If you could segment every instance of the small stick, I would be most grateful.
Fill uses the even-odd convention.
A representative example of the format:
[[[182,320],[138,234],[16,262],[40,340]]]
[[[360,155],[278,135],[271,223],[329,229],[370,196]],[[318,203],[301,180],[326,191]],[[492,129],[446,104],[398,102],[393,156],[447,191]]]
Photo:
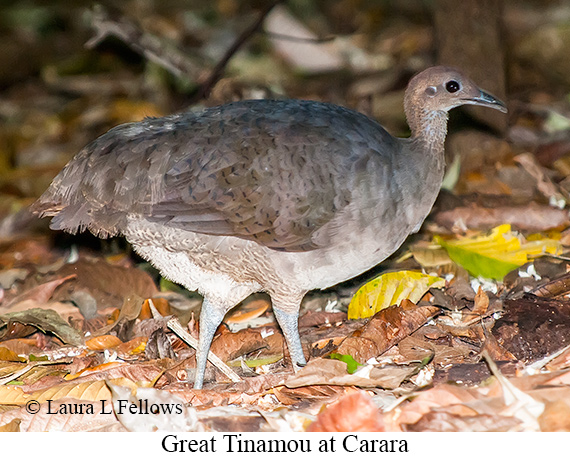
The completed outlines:
[[[167,327],[171,330],[181,339],[187,344],[197,350],[198,346],[198,340],[188,333],[182,326],[176,317],[172,316],[167,320]],[[216,355],[213,352],[209,351],[207,359],[228,377],[231,381],[236,382],[242,381],[242,379]],[[162,316],[155,307],[151,299],[149,299],[149,307],[154,318],[162,318]]]
[[[172,74],[178,77],[185,77],[193,81],[201,81],[193,100],[197,101],[207,97],[213,87],[221,77],[230,59],[258,29],[273,8],[285,0],[275,0],[266,7],[252,24],[244,30],[205,78],[203,69],[208,66],[206,62],[196,58],[194,62],[188,54],[173,46],[168,46],[164,41],[152,34],[143,31],[124,16],[116,20],[111,18],[108,12],[102,6],[98,5],[93,9],[92,25],[95,30],[95,35],[86,44],[86,48],[92,48],[108,36],[114,36],[123,41],[133,49],[148,59],[163,67]]]
[[[264,9],[257,19],[250,26],[245,29],[216,65],[207,78],[199,87],[195,100],[199,100],[208,97],[213,86],[217,83],[230,59],[257,30],[274,7],[283,2],[283,0],[275,0]]]
[[[199,79],[202,75],[203,69],[207,66],[206,62],[194,56],[194,62],[188,54],[154,35],[143,31],[135,24],[123,16],[117,19],[111,18],[110,13],[99,4],[93,9],[92,24],[96,34],[84,45],[88,48],[93,48],[108,36],[114,36],[122,41],[149,60],[159,65],[175,76],[187,78],[194,81]]]
[[[304,37],[298,37],[284,34],[275,32],[269,32],[265,31],[263,34],[271,38],[283,41],[287,41],[292,42],[310,44],[318,44],[330,42],[336,39],[336,36],[331,36],[314,38]]]

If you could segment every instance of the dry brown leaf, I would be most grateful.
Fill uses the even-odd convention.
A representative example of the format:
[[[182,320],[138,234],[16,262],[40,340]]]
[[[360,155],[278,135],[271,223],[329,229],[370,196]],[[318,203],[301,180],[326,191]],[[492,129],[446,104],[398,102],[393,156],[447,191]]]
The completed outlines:
[[[504,206],[489,208],[473,205],[466,207],[458,207],[451,210],[435,213],[435,222],[451,230],[458,228],[465,228],[473,230],[488,230],[501,224],[510,224],[514,230],[519,230],[533,232],[543,232],[567,226],[570,222],[568,211],[546,205],[541,205],[531,202],[530,204],[521,206]]]
[[[337,349],[337,353],[350,355],[360,363],[364,363],[368,360],[381,354],[399,342],[405,337],[420,327],[431,317],[439,313],[439,308],[432,306],[418,306],[407,300],[403,300],[399,306],[392,306],[381,311],[371,318],[370,321],[352,335],[345,339]]]
[[[534,155],[529,153],[521,153],[514,158],[514,161],[520,164],[537,182],[537,189],[548,199],[557,202],[563,202],[567,203],[568,196],[561,187],[556,185],[548,175],[548,173],[546,169],[540,165]]]
[[[313,386],[307,386],[295,388],[291,388],[282,386],[277,387],[272,390],[273,393],[282,405],[295,405],[301,403],[309,403],[318,406],[323,402],[329,402],[346,393],[353,393],[357,391],[357,389],[351,386],[317,385]]]
[[[0,432],[20,432],[20,425],[22,421],[21,419],[17,418],[16,418],[5,424],[0,426]],[[0,416],[0,421],[1,419],[1,414]]]
[[[275,431],[282,429],[283,419],[276,418],[274,414],[269,413],[262,416],[244,408],[239,415],[235,415],[235,409],[228,405],[214,408],[205,413],[199,411],[198,414],[200,421],[208,432],[226,432],[231,429],[232,433],[251,432],[259,432],[272,430]]]
[[[28,370],[18,376],[17,380],[23,383],[22,387],[28,392],[48,388],[63,382],[63,378],[68,372],[67,368],[68,364],[64,363],[42,362],[30,362],[25,365]]]
[[[86,341],[86,345],[88,349],[96,351],[99,350],[103,350],[112,348],[122,344],[122,341],[114,335],[101,335],[92,338]]]
[[[255,299],[247,302],[239,306],[232,311],[224,320],[227,324],[232,324],[244,322],[255,318],[260,316],[270,307],[270,302],[266,299]]]
[[[84,319],[79,309],[73,304],[69,302],[65,303],[56,301],[40,302],[31,299],[27,299],[22,301],[19,301],[8,309],[9,312],[15,312],[24,311],[35,308],[52,310],[58,313],[64,320],[69,321],[70,318],[79,321]]]
[[[120,324],[136,320],[140,313],[143,303],[143,299],[135,295],[131,295],[126,298],[125,299],[119,313],[118,317],[113,322],[108,325],[101,328],[93,332],[93,336],[104,335],[108,333],[113,329]]]
[[[344,336],[340,336],[338,337],[321,339],[312,343],[311,347],[315,350],[322,351],[326,350],[328,352],[334,348],[339,346],[346,337]]]
[[[489,354],[492,360],[499,361],[516,361],[517,359],[513,354],[500,344],[492,333],[485,327],[486,323],[483,323],[483,326],[474,326],[473,331],[480,341],[484,342],[484,348]]]
[[[544,412],[545,406],[544,402],[535,398],[518,388],[506,377],[501,373],[496,364],[485,350],[482,354],[494,377],[501,386],[501,398],[507,408],[503,414],[506,416],[511,416],[515,417],[521,421],[521,430],[526,431],[539,431],[538,417]]]
[[[385,427],[382,416],[378,408],[371,399],[370,396],[362,392],[358,392],[350,395],[344,396],[332,405],[328,405],[324,411],[318,415],[316,421],[311,424],[307,431],[312,432],[381,432],[385,431]]]
[[[110,400],[111,394],[104,381],[95,381],[93,382],[67,383],[62,384],[43,390],[30,393],[25,393],[21,387],[17,386],[0,386],[0,404],[11,405],[22,405],[31,400],[35,400],[42,403],[48,400],[56,400],[67,397],[81,400],[98,401],[104,399]]]
[[[7,303],[3,306],[9,308],[21,302],[28,301],[42,303],[46,303],[53,295],[55,291],[60,285],[69,280],[76,278],[76,274],[70,274],[65,277],[47,282],[39,285],[21,294],[14,297]],[[12,311],[10,308],[8,311]]]
[[[561,296],[567,294],[570,290],[570,272],[559,277],[537,287],[532,290],[531,289],[531,293],[537,296],[545,298],[553,298]]]
[[[334,326],[336,324],[347,321],[347,314],[343,312],[335,312],[319,311],[309,310],[301,316],[300,315],[299,322],[299,328],[312,327]]]
[[[560,354],[546,365],[546,367],[548,370],[553,372],[570,368],[570,346]]]
[[[141,363],[125,363],[115,362],[107,363],[86,369],[73,376],[70,375],[66,376],[66,380],[74,380],[79,379],[85,382],[98,380],[122,378],[134,382],[137,386],[147,387],[152,386],[163,373],[165,369],[171,362],[167,359],[163,359],[158,362],[154,361]]]
[[[220,335],[215,338],[211,346],[210,350],[224,361],[232,360],[243,355],[265,348],[267,345],[262,337],[259,329],[244,329],[237,332],[233,333],[222,327],[220,330]]]
[[[440,316],[436,321],[437,327],[443,332],[449,335],[457,337],[461,337],[472,340],[477,338],[477,334],[474,326],[465,326],[462,324],[458,326],[457,321],[447,316]]]
[[[419,243],[410,247],[410,251],[413,257],[424,269],[429,268],[447,266],[453,265],[454,263],[445,250],[439,246],[435,246],[431,243],[422,242],[423,244]]]
[[[168,300],[159,297],[157,298],[152,298],[152,302],[155,307],[159,313],[163,316],[167,316],[171,314],[170,306]],[[149,302],[150,299],[146,299],[143,304],[141,311],[138,317],[142,320],[149,319],[153,317],[150,309]]]
[[[225,385],[220,386],[225,390],[220,392],[206,389],[196,390],[192,389],[186,382],[183,387],[177,386],[173,386],[162,389],[171,393],[187,403],[197,407],[203,406],[209,408],[222,405],[233,404],[242,406],[256,404],[261,396],[266,392],[252,394],[241,392],[233,392],[227,389]]]
[[[162,327],[154,331],[150,336],[145,346],[145,357],[152,360],[171,359],[175,359],[176,355],[172,347],[171,341]]]
[[[419,368],[419,364],[411,365],[404,365],[368,366],[353,374],[347,374],[347,364],[340,360],[321,358],[311,360],[298,372],[288,378],[285,383],[288,388],[295,388],[304,386],[319,385],[357,386],[364,387],[379,387],[387,389],[393,389],[397,387],[405,380],[417,372]]]
[[[59,288],[54,294],[54,300],[69,301],[77,292],[84,291],[94,298],[99,310],[109,307],[118,307],[127,300],[130,296],[134,295],[144,298],[153,297],[158,291],[155,282],[149,274],[137,268],[114,265],[102,259],[89,260],[81,257],[76,263],[63,265],[55,274],[64,275],[72,273],[76,275],[76,279],[72,282]]]
[[[570,387],[567,385],[549,387],[540,385],[533,390],[527,392],[530,397],[539,402],[543,403],[543,414],[546,407],[546,405],[556,403],[561,401],[566,403],[570,406],[568,402],[570,398]],[[513,381],[518,378],[509,378]]]
[[[49,332],[52,333],[65,343],[77,346],[83,345],[83,335],[62,319],[58,313],[50,309],[33,308],[28,310],[8,313],[0,315],[0,328],[3,324],[8,326],[5,334],[11,332],[10,326],[14,323],[28,326],[32,326],[40,330],[45,333]],[[6,334],[2,336],[6,339]]]
[[[520,425],[520,421],[513,417],[507,417],[498,415],[491,415],[483,414],[463,416],[446,411],[431,411],[423,415],[419,421],[413,424],[407,424],[403,427],[405,431],[420,432],[500,432],[513,431],[517,430]]]
[[[452,405],[469,403],[481,397],[481,395],[477,390],[469,389],[453,385],[442,384],[426,391],[420,392],[411,402],[399,407],[399,411],[396,423],[400,425],[407,424],[413,424],[419,421],[421,417],[428,413],[433,409]]]
[[[480,286],[474,300],[474,307],[471,313],[481,316],[485,315],[487,311],[489,304],[489,298],[486,292]]]
[[[429,360],[433,359],[435,352],[435,346],[431,341],[418,337],[415,333],[403,339],[397,346],[399,354],[405,363],[422,361],[429,357]],[[399,358],[397,362],[402,362]]]
[[[426,358],[433,359],[433,363],[437,365],[447,365],[455,363],[463,363],[473,349],[464,346],[440,344],[425,338],[424,338],[417,332],[405,338],[398,344],[399,353],[403,358],[402,362],[416,362],[425,360]]]
[[[0,414],[0,425],[6,425],[19,422],[19,431],[26,432],[65,431],[71,432],[112,431],[126,431],[120,424],[114,414],[110,398],[103,401],[91,401],[81,400],[75,401],[68,398],[62,400],[56,400],[49,403],[41,403],[36,414],[29,414],[24,407]],[[63,414],[63,411],[73,411],[74,413]],[[62,411],[62,414],[55,414],[54,411]]]
[[[567,398],[561,399],[554,402],[546,402],[544,411],[538,419],[541,431],[546,432],[570,432],[570,405]]]
[[[38,342],[35,338],[14,338],[2,342],[1,346],[11,350],[17,354],[26,354],[24,355],[36,354],[42,350],[37,346]]]
[[[124,358],[137,355],[143,353],[145,350],[148,338],[143,336],[139,336],[117,346],[116,349],[117,354],[120,358]]]
[[[516,377],[509,377],[510,382],[519,389],[525,392],[533,393],[533,395],[548,390],[543,387],[546,386],[551,386],[557,388],[564,386],[570,385],[570,370],[566,370],[559,372],[547,372],[531,375]],[[488,386],[488,395],[495,396],[500,396],[502,391],[501,388],[500,383],[494,382]],[[558,398],[547,397],[544,401],[553,401]]]
[[[37,332],[38,329],[34,326],[30,325],[26,325],[18,322],[12,321],[6,322],[6,326],[0,333],[1,338],[8,341],[12,339],[19,339],[27,337]],[[2,324],[0,321],[0,325]]]
[[[3,384],[10,381],[5,381],[6,378],[16,373],[21,371],[28,366],[26,364],[21,362],[13,361],[0,361],[0,383]]]
[[[49,265],[58,260],[54,254],[52,247],[53,243],[50,237],[44,235],[43,237],[25,238],[11,240],[8,246],[3,246],[0,255],[0,269],[14,268],[20,266],[25,266],[30,264],[35,265]]]

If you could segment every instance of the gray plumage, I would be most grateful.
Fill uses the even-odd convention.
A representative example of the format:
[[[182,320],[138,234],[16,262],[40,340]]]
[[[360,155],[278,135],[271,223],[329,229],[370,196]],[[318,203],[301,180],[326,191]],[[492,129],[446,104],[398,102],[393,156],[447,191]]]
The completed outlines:
[[[357,112],[331,104],[297,100],[249,100],[211,108],[198,113],[187,113],[117,126],[80,151],[33,206],[34,212],[53,217],[51,227],[73,233],[87,229],[99,236],[125,235],[138,253],[156,266],[164,276],[204,295],[200,332],[196,386],[201,388],[207,355],[213,334],[226,312],[254,291],[268,291],[295,365],[305,364],[297,329],[298,308],[307,290],[327,287],[360,274],[386,258],[399,247],[408,235],[419,228],[432,206],[444,176],[443,150],[448,110],[466,102],[505,110],[503,104],[480,90],[459,71],[436,66],[413,78],[406,93],[406,113],[413,133],[410,139],[395,139],[376,122]],[[445,88],[449,80],[461,85],[459,90],[451,92]]]

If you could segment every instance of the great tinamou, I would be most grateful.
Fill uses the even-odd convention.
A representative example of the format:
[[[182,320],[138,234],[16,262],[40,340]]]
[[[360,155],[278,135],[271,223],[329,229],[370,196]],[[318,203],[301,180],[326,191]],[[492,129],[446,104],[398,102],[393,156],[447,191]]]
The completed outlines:
[[[444,176],[444,147],[449,109],[466,104],[486,106],[506,112],[505,104],[480,89],[460,71],[444,67],[431,67],[411,79],[405,95],[405,112],[411,131],[410,139],[395,138],[373,120],[357,112],[331,104],[299,100],[248,100],[206,109],[198,113],[185,113],[116,126],[80,151],[60,173],[32,209],[44,216],[53,216],[50,227],[73,233],[87,229],[100,237],[123,234],[141,256],[153,264],[167,278],[203,295],[195,388],[202,388],[209,348],[215,332],[227,311],[254,292],[265,291],[270,295],[276,317],[287,343],[294,368],[306,364],[298,332],[298,314],[302,298],[309,290],[326,288],[365,272],[394,252],[410,233],[416,232],[432,208]]]

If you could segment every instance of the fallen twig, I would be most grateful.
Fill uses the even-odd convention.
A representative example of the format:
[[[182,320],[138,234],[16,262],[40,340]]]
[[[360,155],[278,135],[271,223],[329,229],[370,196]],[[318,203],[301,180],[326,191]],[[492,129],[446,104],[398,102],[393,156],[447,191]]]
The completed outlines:
[[[113,36],[121,40],[134,50],[153,62],[159,65],[177,77],[184,77],[194,81],[199,80],[203,73],[204,69],[207,65],[205,61],[196,56],[191,56],[164,40],[150,33],[143,31],[135,24],[125,17],[111,18],[108,10],[97,4],[92,13],[92,25],[95,30],[95,35],[84,45],[88,48],[92,48],[109,36]]]
[[[196,95],[194,98],[195,101],[208,97],[211,90],[220,78],[227,64],[231,58],[255,32],[256,32],[272,9],[279,4],[283,2],[283,0],[275,0],[262,11],[257,19],[248,27],[243,31],[233,44],[226,52],[210,73],[208,77],[201,83]]]
[[[182,326],[176,317],[172,316],[167,322],[167,327],[171,330],[181,339],[190,346],[197,350],[198,346],[198,340],[188,333]],[[216,355],[213,352],[209,351],[208,356],[208,360],[228,377],[231,381],[236,382],[242,381],[242,379]],[[149,306],[154,318],[162,318],[162,316],[155,307],[151,299],[149,299]]]

